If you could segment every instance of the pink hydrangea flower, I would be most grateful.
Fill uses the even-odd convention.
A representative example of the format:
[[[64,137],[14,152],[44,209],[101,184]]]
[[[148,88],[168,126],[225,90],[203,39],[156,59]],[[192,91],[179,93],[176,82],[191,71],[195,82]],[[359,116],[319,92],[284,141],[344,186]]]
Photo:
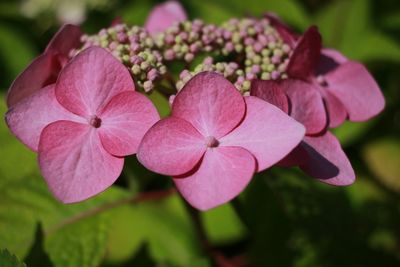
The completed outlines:
[[[283,87],[291,88],[290,84],[295,83],[298,88],[296,93],[291,92],[288,96],[292,105],[302,106],[306,104],[316,110],[321,110],[321,101],[326,114],[327,115],[323,116],[317,112],[312,113],[316,116],[306,116],[306,121],[298,119],[307,126],[307,134],[315,134],[324,130],[324,126],[337,127],[347,119],[354,122],[367,120],[378,114],[383,110],[385,103],[384,97],[378,85],[372,76],[368,71],[361,63],[354,61],[350,61],[337,51],[330,49],[322,49],[322,40],[317,28],[313,26],[309,28],[297,42],[290,60],[286,71],[291,79],[284,82],[288,84]],[[312,96],[305,98],[297,91],[301,90]],[[310,109],[303,109],[306,111]]]
[[[67,24],[62,26],[58,32],[54,36],[47,46],[43,54],[34,59],[26,69],[22,71],[20,75],[16,78],[9,89],[7,97],[7,105],[10,107],[16,104],[23,99],[31,95],[40,89],[55,82],[61,69],[65,66],[69,59],[69,53],[73,48],[77,48],[80,44],[80,37],[82,33],[78,26]]]
[[[38,152],[39,163],[41,171],[50,189],[57,198],[66,203],[81,201],[101,192],[114,183],[122,171],[124,160],[124,156],[136,153],[139,144],[144,134],[159,118],[157,111],[150,101],[143,95],[134,91],[134,83],[126,67],[105,50],[98,47],[92,47],[82,52],[72,59],[61,71],[57,82],[40,90],[19,102],[10,109],[6,115],[7,124],[13,133],[25,144],[32,149]]]
[[[165,30],[176,22],[180,22],[188,19],[185,10],[178,1],[171,0],[164,3],[158,5],[153,8],[146,21],[145,27],[151,34],[155,34],[161,32]]]
[[[305,172],[311,176],[323,182],[334,185],[348,185],[354,182],[355,178],[355,173],[348,159],[335,136],[329,132],[325,131],[316,135],[307,134],[299,145],[286,157],[278,164],[282,166],[298,166]],[[316,91],[306,90],[303,81],[297,80],[265,81],[256,80],[252,82],[251,95],[256,96],[276,106],[297,120],[303,123],[308,127],[308,131],[317,125],[314,121],[322,120],[321,115],[326,116],[322,99],[315,97]],[[303,100],[301,102],[290,102],[292,96]],[[313,97],[319,99],[319,102],[314,101]]]
[[[141,142],[137,156],[139,160],[144,166],[153,171],[161,174],[173,176],[176,186],[185,199],[193,206],[203,211],[227,202],[239,194],[246,186],[255,172],[261,171],[275,164],[291,151],[300,141],[304,135],[304,127],[274,106],[258,98],[250,96],[244,97],[240,94],[233,84],[217,73],[203,72],[193,77],[176,96],[172,105],[172,115],[156,123],[146,134]]]

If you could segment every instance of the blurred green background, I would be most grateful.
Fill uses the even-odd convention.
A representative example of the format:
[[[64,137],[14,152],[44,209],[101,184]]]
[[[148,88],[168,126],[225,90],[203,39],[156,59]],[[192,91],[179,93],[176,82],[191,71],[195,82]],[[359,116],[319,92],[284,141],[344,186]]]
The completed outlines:
[[[210,254],[225,260],[225,267],[234,266],[400,266],[400,2],[396,0],[307,0],[303,1],[247,0],[210,0],[194,1],[184,0],[183,4],[191,18],[201,18],[208,22],[219,23],[234,16],[259,15],[267,11],[274,11],[299,32],[314,24],[318,25],[323,36],[325,46],[337,48],[350,58],[365,63],[379,83],[385,95],[387,103],[385,111],[378,117],[366,123],[348,123],[335,130],[357,173],[357,183],[345,188],[327,186],[306,177],[296,170],[273,169],[255,177],[249,187],[235,202],[201,214],[200,220],[204,223],[207,238],[212,246],[211,253],[205,253],[193,222],[182,200],[175,193],[159,200],[134,203],[130,196],[139,192],[167,188],[171,185],[168,177],[159,177],[147,172],[132,158],[127,160],[127,168],[117,185],[91,200],[76,205],[63,205],[54,200],[40,176],[34,154],[20,144],[8,131],[3,120],[0,124],[0,267],[33,266],[46,267],[181,266],[205,267],[211,265]],[[158,1],[129,0],[117,1],[95,0],[26,0],[22,1],[0,1],[0,91],[2,99],[11,82],[26,65],[43,50],[48,41],[63,21],[81,22],[85,31],[91,33],[108,26],[115,17],[121,17],[126,23],[143,25],[149,11]],[[1,115],[7,111],[3,99],[0,105]],[[159,97],[154,101],[167,102]]]

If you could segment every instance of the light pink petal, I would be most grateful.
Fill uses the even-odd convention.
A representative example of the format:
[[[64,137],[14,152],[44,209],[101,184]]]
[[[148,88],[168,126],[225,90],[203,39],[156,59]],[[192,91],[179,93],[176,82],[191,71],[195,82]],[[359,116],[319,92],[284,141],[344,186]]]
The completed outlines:
[[[253,80],[251,84],[251,95],[258,97],[276,106],[282,110],[286,113],[290,112],[289,111],[289,103],[287,97],[285,93],[280,86],[278,81],[270,80]]]
[[[70,51],[74,48],[78,48],[81,44],[80,37],[82,36],[82,32],[79,27],[71,24],[64,24],[54,36],[51,40],[46,48],[45,52],[50,52],[57,53],[65,57],[68,57]]]
[[[32,62],[23,72],[19,74],[10,87],[8,92],[7,99],[7,106],[11,107],[15,105],[23,99],[28,97],[37,91],[46,86],[55,82],[61,69],[61,65],[57,58],[50,53],[46,53],[41,55],[32,61]]]
[[[100,138],[105,149],[110,153],[116,156],[123,156],[136,153],[139,145],[144,135],[154,123],[155,124],[160,118],[157,111],[152,102],[143,95],[134,91],[126,91],[128,92],[123,92],[113,97],[100,115],[101,125],[98,129]]]
[[[30,96],[24,99],[9,109],[6,115],[6,122],[12,133],[23,143],[36,152],[38,148],[40,135],[44,127],[53,122],[59,120],[69,120],[86,122],[83,118],[77,116],[71,113],[62,107],[55,98],[54,85],[49,85]]]
[[[184,174],[192,170],[199,161],[206,150],[206,139],[189,123],[181,119],[173,117],[169,117],[158,122],[146,133],[139,147],[137,155],[138,159],[144,166],[152,171],[162,174],[174,176]]]
[[[177,1],[170,0],[164,3],[155,6],[149,15],[145,24],[145,28],[152,34],[158,33],[163,31],[172,26],[176,22],[180,22],[186,20],[187,16],[185,11],[181,4]]]
[[[290,116],[297,120],[305,126],[307,134],[314,134],[318,133],[322,131],[326,128],[327,124],[327,116],[322,97],[320,93],[318,88],[313,85],[309,83],[304,82],[300,80],[287,79],[280,82],[281,86],[288,96],[291,105],[290,112]]]
[[[59,102],[67,109],[76,114],[88,117],[88,116],[97,115],[110,100],[114,96],[124,91],[134,90],[134,84],[127,68],[108,52],[102,48],[98,47],[91,47],[80,53],[69,62],[61,72],[56,84],[56,96]]]
[[[201,210],[207,210],[228,202],[241,193],[250,181],[254,173],[256,165],[254,157],[249,152],[242,148],[238,147],[220,147],[216,148],[208,149],[198,169],[187,176],[173,179],[182,196],[194,207]]]
[[[289,63],[287,68],[287,72],[290,77],[302,79],[306,79],[310,77],[313,73],[319,63],[322,43],[321,35],[319,33],[317,27],[313,26],[309,28],[299,40],[290,58]]]
[[[339,64],[342,64],[348,61],[348,59],[341,53],[337,50],[329,48],[322,48],[321,53],[323,55],[326,57],[330,57],[331,58]]]
[[[258,164],[257,171],[261,171],[275,164],[288,154],[291,150],[295,148],[303,138],[305,131],[304,127],[286,114],[276,107],[256,97],[250,96],[245,98],[247,106],[247,110],[246,115],[242,123],[230,133],[224,137],[220,139],[220,146],[237,146],[242,147],[251,152],[256,159]]]
[[[176,96],[173,103],[172,110],[173,116],[179,117],[189,122],[201,133],[205,136],[212,136],[218,139],[232,130],[243,119],[245,112],[245,104],[242,96],[232,83],[219,74],[211,72],[202,72],[191,79]]]
[[[361,63],[349,61],[343,64],[334,71],[329,73],[325,77],[329,86],[328,90],[342,102],[348,113],[350,121],[365,121],[378,114],[382,111],[385,105],[385,99],[378,85],[366,68]]]
[[[347,157],[342,149],[338,140],[330,133],[328,132],[323,135],[316,137],[306,136],[302,145],[302,147],[307,154],[307,161],[299,167],[311,176],[325,183],[336,185],[348,185],[353,183],[355,179],[355,173]]]
[[[104,150],[97,133],[96,129],[88,124],[83,124],[67,121],[57,121],[47,126],[43,131],[40,139],[39,150],[39,163],[41,171],[51,191],[55,197],[65,203],[70,203],[82,201],[95,195],[103,191],[114,183],[122,171],[124,159],[113,156]]]
[[[329,127],[332,128],[338,127],[340,125],[346,120],[347,116],[347,112],[341,101],[335,96],[328,91],[323,88],[322,88],[321,92],[323,96],[328,115],[329,123]]]

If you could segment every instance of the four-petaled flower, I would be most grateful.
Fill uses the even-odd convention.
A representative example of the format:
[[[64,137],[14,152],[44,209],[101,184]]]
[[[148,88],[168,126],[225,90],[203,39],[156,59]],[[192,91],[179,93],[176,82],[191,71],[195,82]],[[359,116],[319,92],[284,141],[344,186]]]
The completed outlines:
[[[294,35],[290,35],[290,31],[277,18],[271,17],[287,40],[295,46],[287,68],[289,79],[273,81],[252,81],[251,95],[259,97],[277,106],[301,123],[306,127],[306,135],[303,141],[279,164],[285,166],[292,166],[297,165],[311,176],[329,184],[338,185],[347,185],[353,183],[355,179],[354,171],[348,159],[334,135],[327,131],[328,126],[335,127],[341,124],[347,118],[352,121],[359,121],[366,120],[380,113],[384,107],[384,98],[377,84],[363,65],[357,62],[349,61],[337,51],[330,49],[321,49],[322,42],[321,37],[316,27],[310,27],[301,38]]]
[[[137,155],[140,162],[149,169],[155,172],[174,177],[174,181],[178,189],[186,200],[193,206],[203,211],[227,202],[239,194],[249,182],[254,173],[261,171],[275,164],[291,151],[301,140],[304,135],[304,127],[274,106],[258,98],[250,96],[244,98],[231,83],[218,73],[204,72],[193,77],[177,95],[173,103],[171,116],[156,123],[144,136]]]
[[[30,148],[38,152],[39,163],[41,171],[50,189],[57,198],[66,203],[81,201],[101,192],[113,184],[122,171],[124,161],[123,157],[135,153],[144,134],[159,118],[157,111],[150,101],[143,95],[134,91],[134,83],[126,67],[105,50],[98,47],[92,47],[82,52],[72,59],[61,71],[55,85],[50,85],[25,98],[12,107],[6,115],[7,124],[13,133]]]

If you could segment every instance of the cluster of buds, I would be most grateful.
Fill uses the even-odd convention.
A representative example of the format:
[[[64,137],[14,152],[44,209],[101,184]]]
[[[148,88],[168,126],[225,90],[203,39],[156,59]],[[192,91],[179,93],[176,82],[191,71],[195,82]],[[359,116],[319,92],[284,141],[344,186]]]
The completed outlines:
[[[204,52],[208,53],[213,52],[217,52],[219,47],[222,47],[224,41],[222,37],[222,29],[212,24],[206,24],[202,21],[197,19],[193,21],[185,21],[177,23],[170,27],[164,32],[158,34],[154,37],[156,46],[162,51],[165,60],[170,61],[178,59],[182,59],[190,63],[198,54]]]
[[[229,54],[233,52],[244,55],[245,75],[247,80],[251,80],[256,78],[266,80],[272,79],[285,78],[285,70],[288,63],[288,59],[291,49],[289,45],[284,43],[275,28],[270,25],[270,21],[266,18],[260,19],[246,18],[240,20],[236,19],[232,19],[222,25],[224,32],[225,44],[222,50],[222,54]]]
[[[129,69],[135,80],[138,86],[142,88],[147,92],[153,89],[154,85],[154,81],[166,72],[166,66],[164,65],[162,56],[155,47],[154,40],[144,28],[136,26],[130,27],[123,24],[119,24],[109,28],[100,30],[99,34],[91,35],[82,35],[81,40],[83,44],[81,48],[71,51],[71,57],[91,46],[99,46],[104,48],[110,52]]]

